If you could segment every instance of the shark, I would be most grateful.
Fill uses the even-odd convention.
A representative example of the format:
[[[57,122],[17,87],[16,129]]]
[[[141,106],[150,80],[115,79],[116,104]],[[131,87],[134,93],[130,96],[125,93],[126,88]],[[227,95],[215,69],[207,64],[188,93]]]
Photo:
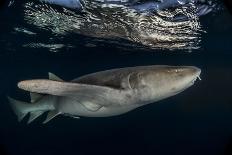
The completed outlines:
[[[193,66],[178,66],[156,65],[150,66],[140,66],[119,68],[88,74],[75,79],[68,82],[49,72],[49,79],[34,79],[21,81],[17,84],[19,88],[30,92],[31,99],[31,103],[16,100],[10,97],[8,97],[11,106],[19,121],[21,121],[28,114],[30,115],[28,121],[29,124],[44,113],[48,112],[47,117],[43,123],[47,123],[58,115],[63,115],[70,116],[74,118],[87,117],[107,117],[121,115],[140,107],[175,95],[183,91],[193,85],[196,80],[200,79],[201,69]]]

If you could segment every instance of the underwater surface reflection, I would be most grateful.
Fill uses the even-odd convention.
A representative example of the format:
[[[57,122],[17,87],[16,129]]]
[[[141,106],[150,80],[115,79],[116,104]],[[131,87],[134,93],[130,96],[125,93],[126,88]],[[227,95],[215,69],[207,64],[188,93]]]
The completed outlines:
[[[160,11],[155,14],[138,13],[134,11],[121,6],[117,6],[110,8],[96,8],[87,10],[84,15],[80,15],[72,11],[64,9],[60,12],[45,4],[41,4],[27,3],[25,6],[25,19],[27,22],[43,29],[52,31],[57,36],[64,36],[68,33],[75,33],[87,36],[93,37],[98,40],[105,39],[114,39],[115,41],[122,39],[130,41],[153,48],[166,48],[170,49],[183,48],[197,48],[199,40],[201,29],[198,17],[195,13],[194,6],[178,8],[171,11]],[[171,21],[176,15],[185,16],[190,19],[186,21]],[[119,44],[124,42],[120,40]]]
[[[207,32],[200,22],[200,15],[207,11],[211,14],[218,11],[220,6],[215,4],[210,1],[211,5],[207,6],[193,3],[188,5],[181,5],[171,9],[167,9],[151,12],[138,12],[135,10],[122,5],[99,5],[98,2],[92,1],[86,1],[84,11],[80,12],[59,7],[43,3],[33,2],[23,2],[21,14],[23,23],[16,25],[11,33],[22,34],[24,38],[28,38],[29,42],[24,42],[21,46],[28,48],[47,48],[53,51],[58,51],[62,48],[74,48],[78,45],[84,45],[88,47],[93,47],[106,44],[113,44],[119,48],[130,50],[131,49],[170,49],[168,50],[181,49],[190,50],[199,48],[202,36]],[[41,33],[49,35],[45,42],[44,38],[40,38]],[[72,35],[73,37],[71,42],[67,39]],[[39,38],[34,41],[30,39],[35,37]],[[66,45],[59,42],[68,42]],[[210,11],[206,9],[210,7]],[[82,41],[80,42],[80,36]]]

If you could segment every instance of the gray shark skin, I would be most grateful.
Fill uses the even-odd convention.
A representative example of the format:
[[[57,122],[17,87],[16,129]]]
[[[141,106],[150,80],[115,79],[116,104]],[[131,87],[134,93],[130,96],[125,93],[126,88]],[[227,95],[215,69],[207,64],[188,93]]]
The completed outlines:
[[[106,117],[120,115],[142,106],[173,96],[183,91],[193,85],[197,78],[199,78],[201,71],[199,68],[191,66],[157,66],[143,66],[123,68],[115,69],[93,73],[80,77],[69,82],[65,82],[53,74],[49,72],[49,79],[39,79],[22,81],[18,83],[18,87],[31,93],[31,100],[32,104],[18,101],[8,97],[8,98],[11,105],[20,122],[29,112],[30,116],[28,123],[30,123],[45,112],[49,111],[47,118],[43,123],[46,123],[56,116],[60,114],[66,115],[77,118],[82,117]]]

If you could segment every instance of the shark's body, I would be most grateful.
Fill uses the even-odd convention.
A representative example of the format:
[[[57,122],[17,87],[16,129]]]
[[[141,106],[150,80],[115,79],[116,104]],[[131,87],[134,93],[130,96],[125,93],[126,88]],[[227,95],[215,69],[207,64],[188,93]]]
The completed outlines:
[[[68,115],[74,117],[78,117],[82,116],[87,117],[105,117],[119,115],[127,112],[147,104],[152,103],[179,93],[191,86],[200,74],[200,69],[193,67],[162,66],[161,66],[142,66],[138,67],[122,68],[99,72],[80,77],[69,82],[65,82],[54,75],[50,73],[50,80],[43,79],[22,81],[18,84],[19,88],[32,92],[31,95],[33,104],[28,104],[9,98],[12,106],[20,121],[21,121],[28,112],[30,114],[29,123],[46,111],[50,111],[46,120],[45,123],[60,114]],[[42,96],[37,94],[46,94]]]

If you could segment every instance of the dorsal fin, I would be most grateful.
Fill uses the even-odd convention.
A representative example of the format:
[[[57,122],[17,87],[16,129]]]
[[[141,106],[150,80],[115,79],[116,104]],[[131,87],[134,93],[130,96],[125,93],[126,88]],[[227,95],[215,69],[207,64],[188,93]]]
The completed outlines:
[[[43,97],[43,95],[36,93],[34,93],[30,92],[31,103],[34,103],[39,100]]]
[[[50,80],[59,81],[63,81],[63,80],[54,74],[50,72],[48,74]]]
[[[52,111],[51,110],[48,114],[46,120],[42,123],[45,124],[54,118],[61,113],[55,110]]]
[[[30,112],[30,116],[28,122],[27,123],[29,124],[37,118],[45,112],[43,111],[36,111],[34,112]]]

